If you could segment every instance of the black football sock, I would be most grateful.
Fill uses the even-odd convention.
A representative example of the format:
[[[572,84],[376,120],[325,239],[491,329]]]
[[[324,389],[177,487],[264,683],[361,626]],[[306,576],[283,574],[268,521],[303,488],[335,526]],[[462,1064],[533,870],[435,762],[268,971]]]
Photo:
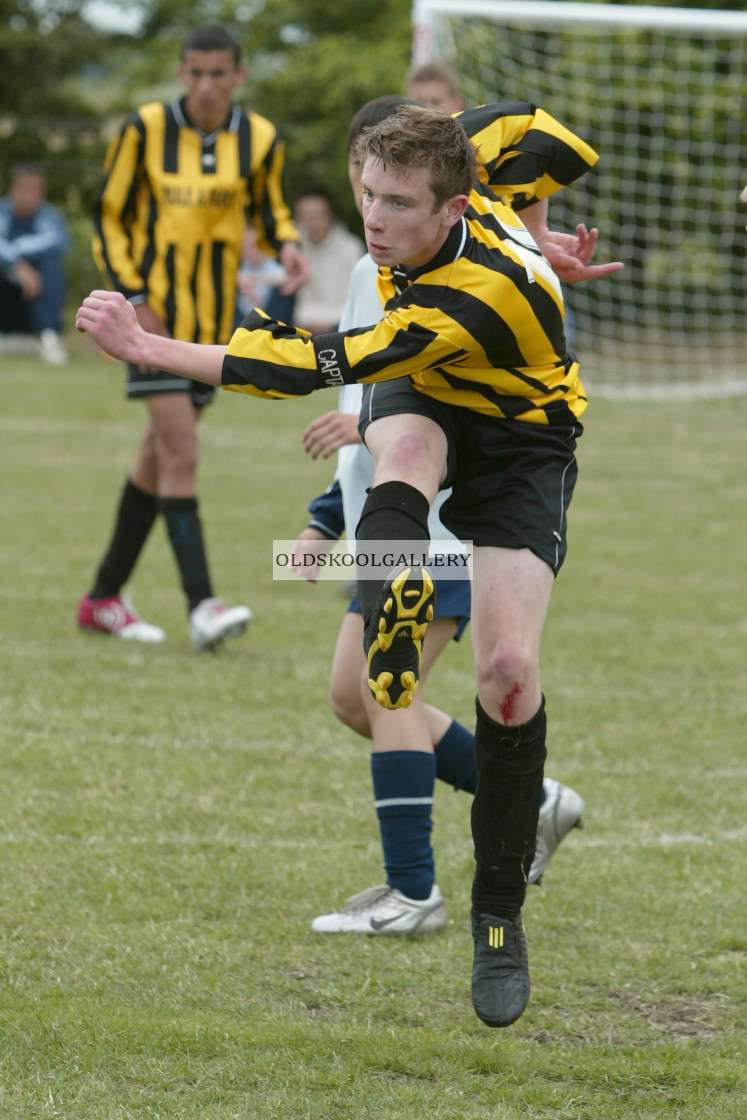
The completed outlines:
[[[174,498],[168,497],[158,499],[158,506],[165,519],[169,538],[177,563],[184,592],[191,612],[202,600],[213,597],[212,587],[209,574],[202,526],[198,511],[197,497]]]
[[[359,545],[379,540],[422,541],[426,544],[430,541],[428,526],[429,503],[421,491],[402,481],[390,481],[374,487],[368,493],[356,531],[356,540]],[[369,623],[379,600],[384,580],[389,573],[384,573],[381,580],[360,578],[359,568],[358,595],[365,627]]]
[[[527,879],[534,855],[546,749],[546,718],[543,698],[540,708],[533,718],[521,726],[504,726],[488,716],[478,701],[475,743],[478,782],[472,809],[472,831],[477,866],[472,891],[473,906],[477,912],[503,917],[512,917],[518,914],[525,898]]]
[[[454,719],[441,739],[435,744],[436,762],[436,778],[453,786],[456,791],[463,791],[474,794],[476,789],[477,780],[475,756],[475,734]],[[540,803],[545,803],[545,791],[543,786]]]
[[[157,498],[141,489],[128,478],[122,492],[110,544],[97,572],[94,586],[90,593],[90,599],[100,599],[119,594],[121,588],[129,579],[157,516]]]

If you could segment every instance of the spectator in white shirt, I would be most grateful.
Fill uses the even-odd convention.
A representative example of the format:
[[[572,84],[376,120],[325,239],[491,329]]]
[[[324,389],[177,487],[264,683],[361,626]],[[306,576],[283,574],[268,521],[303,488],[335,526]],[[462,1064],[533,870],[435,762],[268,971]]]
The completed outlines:
[[[311,276],[297,291],[293,324],[314,333],[326,333],[336,328],[346,301],[352,268],[366,251],[363,242],[335,219],[332,198],[326,188],[313,186],[302,191],[295,200],[294,217],[301,234],[302,248],[310,267]]]

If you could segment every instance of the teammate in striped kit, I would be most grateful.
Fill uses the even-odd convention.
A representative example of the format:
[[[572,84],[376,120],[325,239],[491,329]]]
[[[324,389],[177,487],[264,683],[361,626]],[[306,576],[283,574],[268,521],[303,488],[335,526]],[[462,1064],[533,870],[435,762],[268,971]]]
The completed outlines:
[[[187,93],[179,100],[146,104],[132,114],[110,146],[95,212],[94,254],[109,284],[130,301],[144,330],[163,336],[209,343],[227,342],[235,322],[236,283],[246,222],[256,226],[262,248],[278,257],[288,276],[287,290],[295,290],[307,277],[307,264],[298,247],[298,235],[281,194],[283,148],[272,123],[255,113],[245,113],[233,100],[234,91],[246,79],[237,42],[222,27],[206,26],[189,33],[182,44],[179,78]],[[119,503],[112,537],[91,589],[79,602],[78,623],[81,628],[139,641],[162,641],[165,632],[141,619],[121,591],[133,571],[158,513],[164,516],[188,608],[190,635],[197,650],[209,650],[245,630],[252,616],[247,606],[227,607],[213,592],[195,487],[198,456],[197,419],[215,390],[150,364],[128,364],[127,396],[146,402],[150,420]]]

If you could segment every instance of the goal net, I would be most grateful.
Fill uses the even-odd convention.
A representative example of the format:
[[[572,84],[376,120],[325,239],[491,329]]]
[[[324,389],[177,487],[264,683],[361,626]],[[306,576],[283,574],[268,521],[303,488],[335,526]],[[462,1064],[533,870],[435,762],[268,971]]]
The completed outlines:
[[[570,231],[580,220],[600,228],[596,261],[623,260],[624,270],[609,277],[565,288],[575,350],[581,358],[584,382],[599,395],[674,398],[747,393],[747,361],[744,324],[747,277],[747,206],[739,202],[739,192],[747,182],[747,104],[744,93],[747,64],[747,13],[549,0],[414,0],[413,62],[442,58],[458,72],[467,104],[519,100],[539,104],[593,145],[601,157],[594,170],[550,200],[550,227]]]

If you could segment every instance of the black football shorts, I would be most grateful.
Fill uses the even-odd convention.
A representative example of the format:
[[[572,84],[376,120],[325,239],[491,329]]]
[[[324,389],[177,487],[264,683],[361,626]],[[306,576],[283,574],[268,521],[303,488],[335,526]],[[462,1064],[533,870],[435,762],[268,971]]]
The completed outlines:
[[[566,518],[577,476],[576,441],[584,429],[579,422],[548,425],[503,419],[439,401],[413,388],[406,378],[365,385],[358,429],[365,441],[365,430],[372,421],[390,415],[413,413],[431,418],[443,429],[448,443],[447,472],[443,487],[452,487],[452,493],[441,508],[441,520],[459,539],[472,541],[474,545],[531,550],[557,574],[567,553]]]
[[[216,387],[192,380],[169,372],[148,367],[144,371],[136,365],[127,364],[126,396],[130,399],[140,399],[154,395],[178,393],[188,393],[195,407],[201,407],[210,403],[215,395]]]

